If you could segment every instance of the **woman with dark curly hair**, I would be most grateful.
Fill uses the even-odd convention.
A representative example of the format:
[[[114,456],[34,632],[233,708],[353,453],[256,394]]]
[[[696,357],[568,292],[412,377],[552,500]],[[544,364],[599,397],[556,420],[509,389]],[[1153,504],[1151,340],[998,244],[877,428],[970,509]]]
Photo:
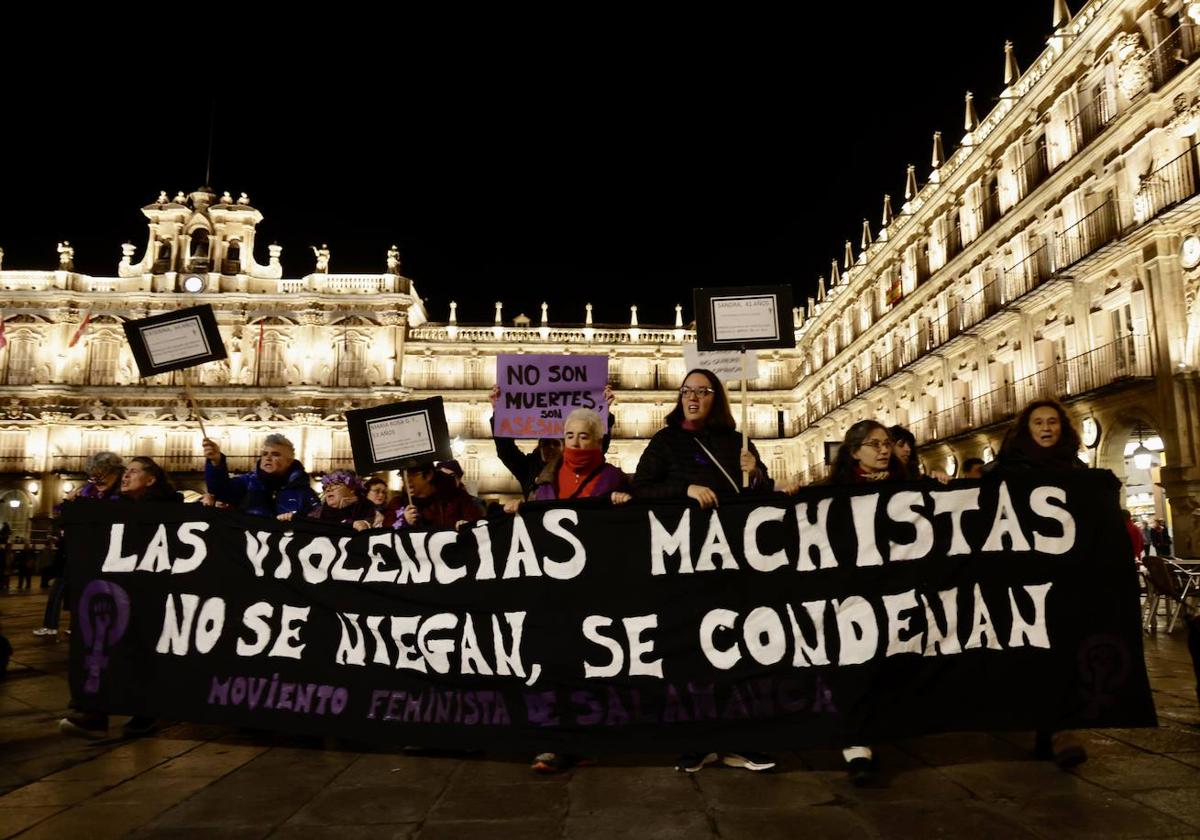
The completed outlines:
[[[1057,401],[1050,399],[1039,399],[1028,404],[1006,434],[998,457],[992,470],[1055,469],[1074,469],[1087,467],[1079,459],[1078,454],[1082,448],[1081,438],[1067,410]]]
[[[997,459],[984,470],[986,474],[1033,470],[1062,470],[1087,468],[1078,456],[1082,446],[1082,441],[1069,413],[1060,403],[1051,399],[1039,399],[1028,404],[1007,432]],[[1087,760],[1087,751],[1071,731],[1043,731],[1036,732],[1034,752],[1038,758],[1052,760],[1064,770]]]

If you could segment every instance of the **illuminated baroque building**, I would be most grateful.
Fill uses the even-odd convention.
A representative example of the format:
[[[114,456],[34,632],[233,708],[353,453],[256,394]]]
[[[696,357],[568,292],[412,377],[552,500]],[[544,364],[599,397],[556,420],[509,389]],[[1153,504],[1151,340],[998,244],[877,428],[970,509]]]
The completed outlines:
[[[885,198],[881,226],[865,222],[859,250],[850,242],[813,299],[795,313],[797,349],[761,353],[749,430],[774,474],[823,478],[827,448],[857,419],[873,417],[913,429],[926,466],[954,472],[967,457],[991,458],[1009,421],[1033,397],[1058,396],[1087,424],[1088,462],[1114,471],[1126,484],[1126,503],[1141,513],[1171,514],[1179,553],[1200,554],[1200,352],[1200,171],[1194,140],[1200,124],[1200,0],[1091,0],[1072,17],[1065,0],[1053,0],[1054,32],[1036,63],[1022,73],[1008,51],[999,103],[981,119],[968,92],[963,137],[948,157],[939,132],[924,186],[910,165],[903,200]],[[197,407],[237,468],[248,468],[263,435],[279,429],[296,441],[299,456],[315,474],[351,461],[342,415],[346,408],[441,394],[469,484],[490,497],[518,490],[495,456],[486,425],[497,352],[606,353],[619,401],[611,460],[632,472],[646,439],[660,427],[684,372],[681,344],[694,339],[678,309],[673,326],[625,325],[551,324],[545,306],[535,324],[525,317],[479,326],[457,325],[452,303],[447,323],[432,323],[394,248],[380,274],[332,274],[328,249],[316,249],[316,271],[298,279],[284,278],[275,245],[265,265],[256,262],[255,229],[262,216],[248,200],[203,189],[146,206],[150,232],[144,249],[127,244],[115,278],[74,273],[70,245],[62,243],[56,271],[0,270],[6,343],[0,358],[0,504],[20,531],[31,514],[45,514],[79,480],[85,455],[100,449],[154,456],[192,488],[201,485],[200,433],[183,393],[184,373],[138,380],[120,322],[202,302],[214,306],[231,357],[188,374]],[[91,314],[78,342],[69,343]]]

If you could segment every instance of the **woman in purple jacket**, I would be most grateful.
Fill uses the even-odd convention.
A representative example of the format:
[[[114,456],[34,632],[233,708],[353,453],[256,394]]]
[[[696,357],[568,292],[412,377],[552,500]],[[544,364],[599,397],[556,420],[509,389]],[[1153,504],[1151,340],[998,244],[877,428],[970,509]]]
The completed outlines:
[[[631,499],[628,489],[628,477],[618,468],[606,462],[602,446],[605,429],[599,415],[590,409],[579,408],[569,414],[564,425],[564,438],[562,455],[548,463],[536,480],[533,501],[547,501],[597,497],[608,497],[613,504],[623,504]],[[559,773],[581,763],[581,758],[575,754],[543,752],[537,755],[532,764],[533,771],[545,774]],[[516,513],[522,502],[512,501],[505,505],[505,512]]]
[[[631,498],[628,492],[628,477],[618,468],[606,462],[602,446],[604,426],[598,414],[590,409],[579,408],[569,414],[564,425],[564,448],[561,456],[549,462],[535,481],[534,501],[563,500],[594,497],[607,497],[615,504],[622,504]],[[515,513],[521,504],[518,500],[505,504],[505,512]]]

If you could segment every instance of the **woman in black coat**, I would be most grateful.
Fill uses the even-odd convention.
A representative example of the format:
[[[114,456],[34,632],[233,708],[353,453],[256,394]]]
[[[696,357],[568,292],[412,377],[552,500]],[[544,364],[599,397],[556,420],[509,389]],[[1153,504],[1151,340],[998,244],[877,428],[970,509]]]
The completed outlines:
[[[666,426],[652,437],[640,459],[633,482],[633,498],[659,499],[689,497],[696,500],[703,509],[716,507],[719,498],[743,493],[742,471],[750,473],[749,490],[757,492],[771,491],[774,485],[752,442],[747,441],[747,449],[743,450],[741,434],[737,431],[726,393],[719,379],[709,370],[694,369],[685,377],[676,406],[666,417]]]
[[[985,474],[1032,470],[1062,470],[1087,468],[1078,456],[1082,446],[1081,438],[1065,408],[1055,400],[1043,399],[1028,404],[1006,434],[998,458],[985,469]],[[1035,739],[1035,755],[1039,758],[1050,760],[1065,769],[1087,760],[1087,751],[1071,731],[1037,731]]]
[[[726,393],[719,379],[709,370],[694,369],[685,377],[676,406],[666,417],[666,426],[654,435],[640,459],[633,482],[633,497],[643,499],[692,498],[704,509],[716,507],[720,498],[728,498],[742,493],[742,471],[750,473],[749,491],[771,491],[773,484],[752,443],[743,451],[741,434],[737,431]],[[676,763],[676,770],[692,773],[719,761],[729,766],[761,771],[773,768],[776,762],[771,756],[749,752],[730,753],[699,752],[682,755]]]

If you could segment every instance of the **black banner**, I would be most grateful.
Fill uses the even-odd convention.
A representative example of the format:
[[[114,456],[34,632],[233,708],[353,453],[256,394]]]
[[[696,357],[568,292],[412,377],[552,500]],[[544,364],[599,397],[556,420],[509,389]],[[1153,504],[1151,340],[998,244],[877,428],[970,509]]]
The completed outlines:
[[[528,504],[519,516],[488,521],[461,532],[349,532],[304,521],[282,523],[196,506],[66,505],[72,600],[72,692],[81,708],[429,746],[592,752],[709,749],[769,750],[877,741],[938,731],[1155,725],[1155,716],[1143,661],[1135,571],[1110,472],[1079,471],[937,485],[805,489],[800,495],[725,503],[711,512],[680,504]]]

